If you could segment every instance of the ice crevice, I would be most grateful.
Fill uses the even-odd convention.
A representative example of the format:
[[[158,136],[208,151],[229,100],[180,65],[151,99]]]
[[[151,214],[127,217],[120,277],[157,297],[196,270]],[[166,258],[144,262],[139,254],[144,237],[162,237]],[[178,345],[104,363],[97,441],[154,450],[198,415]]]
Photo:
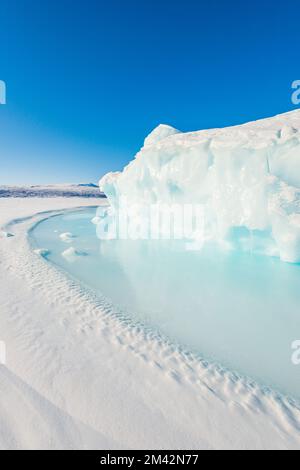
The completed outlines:
[[[142,203],[146,205],[158,203],[167,204],[202,204],[204,208],[206,232],[206,240],[237,250],[248,251],[278,257],[283,261],[300,264],[300,109],[292,112],[238,126],[184,133],[170,126],[160,125],[146,138],[144,145],[135,158],[122,172],[108,174],[101,179],[100,186],[107,196],[113,208],[117,207],[121,197],[125,197],[128,204]]]

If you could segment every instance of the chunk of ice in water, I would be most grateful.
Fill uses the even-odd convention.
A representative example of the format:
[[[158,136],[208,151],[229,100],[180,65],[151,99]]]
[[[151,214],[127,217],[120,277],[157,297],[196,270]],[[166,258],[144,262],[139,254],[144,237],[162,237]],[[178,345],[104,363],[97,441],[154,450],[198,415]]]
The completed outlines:
[[[65,250],[62,254],[62,256],[70,262],[74,262],[79,258],[77,257],[82,257],[87,256],[87,253],[82,251],[77,250],[73,247],[68,248],[70,249]]]
[[[64,242],[67,243],[72,243],[72,242],[75,237],[72,233],[68,232],[60,234],[59,238]]]

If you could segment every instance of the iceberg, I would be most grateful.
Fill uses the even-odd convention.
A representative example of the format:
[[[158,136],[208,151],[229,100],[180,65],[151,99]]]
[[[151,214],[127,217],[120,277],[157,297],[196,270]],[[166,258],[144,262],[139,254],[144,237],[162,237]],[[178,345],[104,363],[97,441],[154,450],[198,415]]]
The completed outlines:
[[[203,220],[205,236],[205,243],[215,243],[229,249],[240,250],[278,257],[283,261],[293,263],[300,263],[300,109],[270,118],[232,127],[184,133],[170,126],[160,125],[146,138],[143,148],[139,151],[134,160],[121,172],[107,174],[100,181],[100,189],[106,194],[113,209],[117,210],[122,199],[126,199],[126,204],[130,207],[137,203],[147,206],[158,204],[180,205],[191,204],[201,205],[203,209]],[[131,210],[131,217],[138,216]]]

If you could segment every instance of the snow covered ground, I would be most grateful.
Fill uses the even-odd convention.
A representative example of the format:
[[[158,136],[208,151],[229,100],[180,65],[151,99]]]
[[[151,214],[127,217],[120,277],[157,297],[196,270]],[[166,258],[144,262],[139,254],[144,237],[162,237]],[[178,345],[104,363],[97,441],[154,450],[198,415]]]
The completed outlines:
[[[105,197],[103,193],[99,192],[99,188],[95,184],[89,183],[91,184],[68,184],[40,186],[41,185],[27,186],[0,186],[0,198],[13,197],[15,198],[36,197],[48,198],[53,197],[80,197],[97,198],[101,198]]]
[[[1,292],[0,339],[7,344],[7,365],[0,367],[0,449],[110,448],[150,449],[300,449],[300,411],[295,404],[275,394],[263,392],[257,385],[240,379],[233,374],[219,370],[210,364],[202,363],[141,331],[127,327],[109,314],[106,307],[31,250],[28,243],[27,232],[34,223],[47,216],[46,212],[91,205],[105,204],[106,200],[75,198],[4,198],[0,200],[0,229],[11,237],[0,236],[0,278]]]

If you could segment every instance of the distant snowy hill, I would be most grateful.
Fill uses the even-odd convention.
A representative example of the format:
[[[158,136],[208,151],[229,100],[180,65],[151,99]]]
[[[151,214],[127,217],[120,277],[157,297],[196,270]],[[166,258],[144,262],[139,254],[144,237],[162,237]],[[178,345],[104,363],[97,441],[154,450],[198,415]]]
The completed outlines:
[[[58,197],[64,197],[71,198],[69,197],[103,198],[106,196],[103,193],[99,191],[99,187],[91,183],[86,184],[82,183],[80,184],[71,184],[49,185],[41,186],[43,185],[23,186],[0,186],[0,198],[15,197],[13,198],[28,197],[37,197],[41,198]]]

